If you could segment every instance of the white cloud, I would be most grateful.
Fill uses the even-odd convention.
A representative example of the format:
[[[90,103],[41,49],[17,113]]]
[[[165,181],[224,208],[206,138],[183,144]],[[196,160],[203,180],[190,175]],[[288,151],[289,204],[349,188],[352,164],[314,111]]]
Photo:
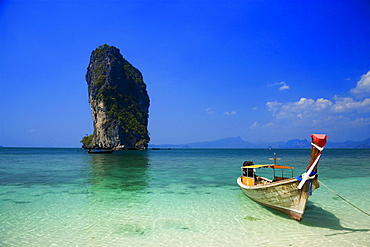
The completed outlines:
[[[279,110],[279,109],[282,104],[283,103],[280,103],[276,101],[272,102],[267,102],[266,104],[268,108],[268,110],[274,113],[278,110]]]
[[[257,107],[253,107],[252,110],[257,110],[258,108]]]
[[[227,115],[236,115],[237,114],[236,110],[234,110],[229,112],[227,111],[222,114]]]
[[[356,87],[351,90],[350,92],[355,95],[369,95],[370,93],[370,69],[366,74],[362,75],[360,80],[357,82]]]
[[[291,88],[286,84],[286,83],[282,81],[283,82],[279,82],[269,85],[272,86],[280,86],[279,89],[280,90],[286,90]]]
[[[341,96],[335,95],[331,98],[312,98],[302,97],[295,101],[282,102],[276,101],[271,101],[266,103],[267,111],[272,115],[272,119],[266,120],[266,122],[254,122],[250,127],[252,132],[268,133],[272,136],[288,137],[287,136],[293,137],[304,134],[317,132],[324,133],[335,136],[337,138],[355,138],[359,139],[369,137],[370,131],[370,71],[362,76],[353,89],[347,92],[347,96]],[[274,86],[278,86],[277,82]]]
[[[251,129],[255,129],[260,127],[265,129],[267,128],[274,127],[274,123],[271,122],[266,124],[262,125],[257,121],[255,121],[250,127]]]
[[[258,122],[256,121],[249,127],[252,129],[253,129],[260,126]]]
[[[334,105],[333,106],[333,111],[336,112],[346,112],[353,111],[366,112],[370,112],[370,98],[365,98],[364,100],[360,101],[356,101],[352,98],[348,97],[334,97],[335,101]]]
[[[359,99],[360,98],[335,96],[331,99],[320,98],[318,99],[313,99],[302,97],[297,101],[282,103],[275,101],[266,103],[267,108],[274,118],[273,123],[280,128],[284,126],[319,127],[325,128],[329,130],[335,128],[339,129],[339,126],[345,126],[350,132],[350,128],[356,128],[360,127],[369,129],[370,119],[369,115],[370,111],[370,97]],[[349,92],[354,95],[365,95],[366,93],[370,93],[370,70],[357,82],[356,87]],[[259,124],[260,127],[267,126]]]
[[[356,101],[352,98],[346,97],[345,98],[336,96],[332,101],[327,99],[321,98],[316,100],[312,99],[302,98],[298,101],[294,102],[280,103],[276,101],[274,102],[266,102],[269,111],[273,113],[274,116],[281,119],[292,118],[296,117],[301,119],[305,118],[316,117],[326,117],[330,114],[345,113],[363,113],[370,112],[370,98],[367,98],[361,101]]]
[[[369,126],[370,124],[370,117],[366,118],[358,118],[354,120],[354,124],[357,125],[362,126],[366,125]]]
[[[352,98],[335,96],[332,100],[322,98],[315,100],[314,99],[302,98],[295,102],[280,103],[276,101],[274,102],[267,102],[266,104],[269,110],[275,118],[274,123],[282,125],[308,127],[308,126],[315,127],[325,128],[329,130],[340,125],[349,128],[356,128],[360,126],[364,127],[369,126],[370,122],[369,114],[370,110],[370,98],[365,98],[367,99],[357,101]]]
[[[207,108],[205,109],[207,113],[207,114],[212,115],[214,114],[212,107]]]
[[[269,123],[268,123],[262,126],[263,128],[267,128],[275,126],[275,124],[271,122]]]
[[[291,88],[287,85],[286,84],[282,85],[279,89],[280,90],[286,90]]]

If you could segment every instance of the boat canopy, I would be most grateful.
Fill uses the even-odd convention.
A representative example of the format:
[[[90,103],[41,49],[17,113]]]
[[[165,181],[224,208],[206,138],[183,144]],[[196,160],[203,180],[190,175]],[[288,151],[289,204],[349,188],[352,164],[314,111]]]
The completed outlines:
[[[244,166],[241,168],[262,168],[260,167],[267,168],[282,169],[295,169],[292,167],[280,165],[269,164],[265,164],[257,165],[259,164],[255,165]]]

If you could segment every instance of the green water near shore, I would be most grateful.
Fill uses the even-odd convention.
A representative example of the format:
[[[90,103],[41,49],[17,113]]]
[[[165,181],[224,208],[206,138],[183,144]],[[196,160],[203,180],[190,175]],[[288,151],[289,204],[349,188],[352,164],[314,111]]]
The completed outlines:
[[[136,151],[118,151],[111,154],[89,154],[80,149],[0,148],[0,246],[139,246],[143,245],[158,246],[314,246],[370,246],[370,218],[341,200],[321,185],[310,199],[302,222],[297,222],[280,213],[257,204],[246,197],[237,186],[236,179],[240,173],[240,167],[245,160],[252,160],[256,163],[266,163],[275,151],[283,164],[295,167],[296,176],[305,171],[309,161],[309,149],[281,149],[273,150],[251,149],[183,149]],[[370,212],[370,149],[328,149],[323,152],[319,167],[319,179],[332,189],[366,212]]]

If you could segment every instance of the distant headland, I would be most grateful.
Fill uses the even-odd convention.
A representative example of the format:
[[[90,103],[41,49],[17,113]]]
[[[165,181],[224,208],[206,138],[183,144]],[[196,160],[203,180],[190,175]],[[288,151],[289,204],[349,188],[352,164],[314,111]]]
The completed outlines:
[[[83,137],[81,141],[83,148],[90,149],[100,148],[115,149],[136,149],[140,150],[147,149],[150,140],[147,127],[148,123],[148,116],[150,101],[142,75],[140,71],[129,63],[121,54],[118,48],[104,44],[100,46],[92,52],[86,75],[86,80],[88,87],[89,102],[91,107],[94,131],[94,133]]]
[[[267,143],[269,142],[261,143],[254,143],[245,141],[239,137],[230,137],[217,140],[205,142],[201,142],[181,144],[174,145],[172,144],[150,145],[149,148],[159,148],[163,147],[170,148],[311,148],[310,142],[306,139],[301,140],[297,139],[293,139],[286,142],[275,142]],[[370,138],[368,138],[363,141],[357,141],[335,142],[328,142],[325,148],[370,148]]]

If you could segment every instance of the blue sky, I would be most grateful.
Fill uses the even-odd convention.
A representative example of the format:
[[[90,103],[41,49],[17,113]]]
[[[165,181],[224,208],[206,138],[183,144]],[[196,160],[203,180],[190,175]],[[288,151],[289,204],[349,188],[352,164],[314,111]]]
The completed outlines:
[[[173,1],[82,1],[7,1],[1,0],[0,5],[0,146],[78,146],[82,136],[93,133],[91,113],[88,99],[85,75],[91,52],[100,45],[107,44],[119,48],[124,57],[142,72],[151,101],[149,113],[149,128],[152,144],[180,144],[239,136],[246,141],[255,142],[285,141],[295,138],[303,139],[314,133],[327,133],[331,141],[362,140],[370,136],[370,2],[365,0],[345,1],[238,1],[195,0]]]

